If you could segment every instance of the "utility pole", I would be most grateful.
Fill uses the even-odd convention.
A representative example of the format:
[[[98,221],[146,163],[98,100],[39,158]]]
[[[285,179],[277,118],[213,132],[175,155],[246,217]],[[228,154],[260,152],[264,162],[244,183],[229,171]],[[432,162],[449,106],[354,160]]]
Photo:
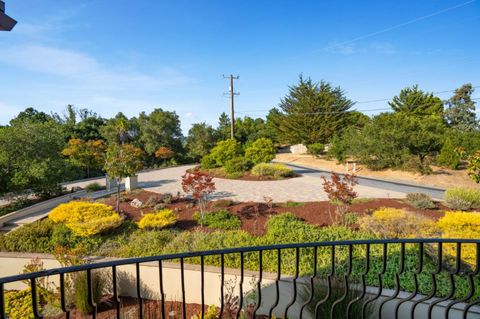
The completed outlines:
[[[241,94],[234,91],[233,81],[239,79],[239,76],[233,76],[232,74],[228,77],[224,75],[223,78],[231,80],[230,81],[230,85],[228,94],[230,95],[231,105],[231,138],[234,139],[235,133],[235,127],[234,108],[234,96]]]

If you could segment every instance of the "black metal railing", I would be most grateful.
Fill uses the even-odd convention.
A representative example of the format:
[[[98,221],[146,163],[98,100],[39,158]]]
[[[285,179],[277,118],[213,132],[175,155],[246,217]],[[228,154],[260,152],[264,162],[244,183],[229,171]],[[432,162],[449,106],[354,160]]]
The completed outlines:
[[[169,301],[166,284],[165,265],[174,261],[180,276],[172,279],[179,282],[181,295],[178,311],[173,316],[190,319],[188,294],[198,296],[197,316],[203,319],[207,314],[206,294],[218,289],[219,298],[216,302],[216,317],[221,318],[342,318],[476,318],[480,316],[477,306],[480,302],[480,240],[434,239],[400,239],[390,240],[339,241],[238,248],[116,260],[54,269],[0,278],[0,319],[9,318],[6,312],[5,297],[9,284],[17,282],[28,282],[32,310],[34,318],[42,318],[42,305],[39,296],[38,279],[56,277],[59,282],[55,297],[65,318],[71,318],[75,304],[68,298],[69,278],[76,273],[86,273],[87,291],[87,301],[92,310],[91,318],[100,317],[99,307],[94,295],[94,272],[101,270],[106,271],[101,275],[110,277],[111,285],[109,294],[112,306],[109,313],[116,318],[128,318],[122,314],[122,297],[119,292],[119,267],[131,265],[135,267],[134,276],[135,293],[130,299],[129,307],[136,308],[135,316],[139,318],[173,318],[166,305]],[[154,263],[158,269],[158,301],[151,301],[143,294],[141,265]],[[186,265],[197,264],[200,283],[200,291],[192,291],[192,285],[185,277]],[[226,276],[233,268],[238,279],[235,283],[238,293],[227,295]],[[218,272],[219,286],[205,279],[205,266],[213,265]],[[158,306],[153,313],[146,313],[147,302],[156,302]],[[246,291],[245,284],[247,274],[256,281],[250,284],[250,291]]]

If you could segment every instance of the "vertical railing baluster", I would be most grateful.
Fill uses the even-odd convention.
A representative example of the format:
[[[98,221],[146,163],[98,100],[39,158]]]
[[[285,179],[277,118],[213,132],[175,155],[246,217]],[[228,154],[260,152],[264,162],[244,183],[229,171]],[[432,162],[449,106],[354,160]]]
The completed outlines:
[[[161,306],[161,319],[166,319],[165,310],[165,295],[163,283],[163,265],[162,260],[160,260],[158,261],[159,273],[159,286],[160,290]]]
[[[261,305],[262,300],[262,296],[261,285],[263,277],[263,251],[261,250],[259,250],[259,278],[257,282],[257,292],[258,296],[253,312],[253,318],[256,318],[256,314]]]
[[[224,255],[222,252],[221,257],[221,278],[220,297],[220,305],[219,318],[221,319],[223,314],[224,306],[224,283],[225,279],[224,266]]]
[[[330,272],[327,277],[327,292],[325,297],[318,302],[317,303],[315,307],[315,317],[318,317],[318,314],[320,310],[320,308],[328,299],[329,301],[332,291],[332,278],[334,277],[335,273],[335,245],[331,245],[331,257],[330,264],[331,262],[330,268]]]
[[[349,291],[349,276],[351,276],[353,264],[352,266],[353,260],[353,247],[352,245],[348,245],[348,267],[347,271],[344,275],[345,285],[344,294],[337,300],[332,304],[330,312],[330,318],[333,319],[334,317],[335,310],[336,306],[343,302],[347,298]]]
[[[419,265],[417,269],[413,272],[414,290],[410,295],[398,302],[395,308],[395,318],[398,318],[399,312],[401,305],[413,299],[417,296],[418,292],[419,285],[418,284],[418,275],[422,272],[423,268],[423,253],[424,243],[419,241],[418,246],[419,244],[418,251],[418,261]]]
[[[299,315],[299,319],[303,319],[303,313],[306,306],[310,304],[313,300],[314,294],[314,281],[317,275],[317,254],[318,246],[314,246],[313,251],[313,273],[311,277],[310,275],[310,294],[309,299],[302,304],[300,310]]]
[[[291,301],[290,302],[286,307],[284,313],[284,318],[288,318],[288,311],[290,307],[294,304],[297,298],[297,281],[299,274],[299,249],[300,248],[296,247],[295,252],[295,275],[292,282],[293,286],[293,296]]]
[[[275,302],[274,303],[270,309],[269,312],[269,318],[272,318],[274,308],[278,305],[280,296],[279,293],[279,283],[281,276],[281,249],[278,248],[277,251],[277,274],[275,282],[276,294]]]
[[[443,247],[441,241],[439,244],[438,242],[437,255],[437,266],[433,272],[430,275],[432,279],[432,289],[430,289],[430,293],[426,296],[415,301],[410,309],[410,315],[413,319],[415,316],[415,310],[419,304],[420,304],[434,297],[437,292],[437,276],[442,270],[442,253]]]
[[[118,282],[117,275],[117,268],[114,264],[114,266],[112,266],[112,276],[113,296],[113,301],[115,305],[116,317],[118,319],[122,318],[121,317],[121,311],[120,313],[121,304],[120,300],[118,296],[118,285],[117,280]]]
[[[244,254],[242,250],[240,253],[240,273],[239,292],[238,309],[236,315],[236,319],[239,319],[242,311],[243,305],[243,291],[244,271]]]
[[[92,277],[92,271],[91,269],[87,269],[87,277],[88,301],[89,306],[93,309],[92,314],[92,318],[96,319],[95,318],[97,317],[97,306],[94,300],[93,292]]]
[[[6,319],[5,302],[5,298],[4,293],[5,295],[4,284],[2,283],[0,283],[0,319]]]
[[[476,265],[475,270],[470,276],[472,281],[473,281],[473,277],[478,275],[479,273],[480,275],[480,243],[476,243]],[[467,318],[470,308],[480,303],[480,298],[475,299],[477,300],[472,301],[466,305],[464,309],[463,308],[462,317],[463,319],[467,319]],[[471,285],[471,290],[470,294],[472,295],[470,298],[472,297],[475,292],[475,287]],[[469,300],[464,300],[467,301]]]
[[[65,287],[65,275],[64,273],[60,273],[60,304],[61,310],[65,313],[66,319],[69,319],[70,317],[70,312],[67,308],[66,304]]]
[[[370,269],[370,243],[367,243],[366,246],[365,267],[364,271],[361,275],[362,286],[362,290],[360,296],[357,297],[352,300],[348,303],[346,311],[347,317],[350,317],[350,313],[353,305],[354,304],[364,298],[366,294],[367,285],[366,284],[366,276],[367,276]]]
[[[414,317],[416,308],[419,304],[424,302],[434,297],[436,293],[437,289],[437,286],[436,277],[442,270],[442,258],[443,247],[441,242],[438,243],[437,254],[437,260],[438,260],[436,269],[430,274],[432,279],[432,288],[430,292],[426,297],[420,298],[416,301],[413,304],[410,309],[410,314],[412,318]]]
[[[365,302],[362,307],[362,318],[366,318],[367,310],[368,305],[375,301],[379,299],[383,291],[383,276],[385,273],[387,269],[387,252],[388,248],[387,243],[383,243],[382,258],[382,266],[381,270],[377,274],[378,281],[379,285],[377,292],[373,298]]]
[[[36,278],[31,278],[33,279],[30,279],[31,288],[32,306],[33,314],[35,318],[42,318],[38,310],[37,294],[36,283]]]
[[[378,313],[378,318],[381,319],[382,317],[382,311],[385,304],[390,301],[395,300],[398,295],[399,295],[401,287],[400,278],[400,277],[403,273],[405,269],[405,243],[401,243],[400,254],[400,262],[399,269],[396,271],[395,276],[395,289],[393,293],[390,297],[386,298],[380,303]]]
[[[185,285],[184,266],[184,258],[182,257],[180,258],[181,276],[181,283],[182,301],[182,315],[183,319],[185,319],[187,318],[186,309],[186,304]]]
[[[456,288],[455,281],[455,275],[456,275],[460,272],[461,268],[461,243],[457,242],[456,245],[456,263],[455,268],[454,270],[449,272],[450,291],[449,291],[447,295],[432,302],[430,304],[428,308],[428,318],[432,318],[433,310],[436,305],[442,302],[449,300],[454,297]],[[446,311],[445,314],[447,313]]]
[[[143,318],[143,300],[141,294],[141,286],[140,267],[140,263],[137,262],[136,265],[136,293],[138,301],[139,317],[141,319]]]
[[[200,256],[201,268],[201,318],[204,319],[205,313],[205,302],[204,283],[204,255]]]

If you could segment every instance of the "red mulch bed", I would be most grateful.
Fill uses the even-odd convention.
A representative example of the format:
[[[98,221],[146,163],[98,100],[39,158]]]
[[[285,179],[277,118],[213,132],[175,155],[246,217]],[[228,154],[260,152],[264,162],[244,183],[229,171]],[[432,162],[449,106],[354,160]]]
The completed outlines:
[[[336,206],[327,201],[301,203],[300,206],[286,207],[280,203],[276,203],[271,207],[265,203],[246,202],[240,203],[232,202],[232,205],[225,207],[213,207],[215,202],[211,202],[207,205],[209,210],[213,210],[226,209],[239,217],[241,221],[241,229],[255,235],[262,235],[265,231],[265,225],[269,217],[286,212],[291,212],[308,223],[321,226],[326,226],[331,225],[336,218]],[[414,208],[401,199],[390,199],[382,198],[380,199],[373,199],[365,202],[355,203],[350,206],[349,211],[354,212],[360,215],[370,214],[375,210],[382,207],[402,208],[432,219],[437,220],[444,215],[443,209],[448,209],[437,202],[437,209],[422,210]],[[197,230],[210,231],[207,229],[200,229],[192,215],[198,210],[192,201],[181,198],[175,200],[170,204],[166,205],[166,207],[175,211],[178,215],[178,221],[175,227],[182,230],[193,231]],[[158,197],[159,194],[142,190],[134,193],[123,195],[128,197],[129,202],[120,202],[120,209],[127,219],[139,221],[143,214],[152,212],[153,208],[135,208],[130,205],[130,201],[136,198],[145,203],[149,197],[154,196]],[[115,206],[115,196],[106,199],[104,203]]]

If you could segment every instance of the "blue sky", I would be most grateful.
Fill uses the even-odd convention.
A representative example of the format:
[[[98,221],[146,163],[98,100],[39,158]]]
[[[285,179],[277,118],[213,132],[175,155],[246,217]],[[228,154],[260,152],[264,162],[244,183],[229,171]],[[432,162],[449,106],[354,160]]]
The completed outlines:
[[[391,98],[403,87],[418,83],[422,89],[436,92],[453,89],[467,82],[480,86],[480,1],[304,1],[145,1],[100,1],[6,0],[7,13],[19,21],[13,32],[0,32],[0,124],[5,124],[21,110],[30,106],[46,112],[61,112],[67,104],[91,109],[103,116],[110,117],[120,111],[131,117],[158,107],[177,111],[182,121],[182,128],[186,131],[192,123],[203,121],[216,125],[219,114],[229,110],[229,100],[222,93],[229,88],[222,76],[232,73],[241,75],[235,87],[241,93],[236,100],[237,115],[264,116],[267,110],[276,105],[301,72],[317,81],[323,79],[343,88],[351,100],[361,101]],[[356,104],[355,108],[363,110],[388,108],[386,101]],[[441,93],[440,97],[447,99],[450,93]],[[474,95],[480,98],[480,87]]]

